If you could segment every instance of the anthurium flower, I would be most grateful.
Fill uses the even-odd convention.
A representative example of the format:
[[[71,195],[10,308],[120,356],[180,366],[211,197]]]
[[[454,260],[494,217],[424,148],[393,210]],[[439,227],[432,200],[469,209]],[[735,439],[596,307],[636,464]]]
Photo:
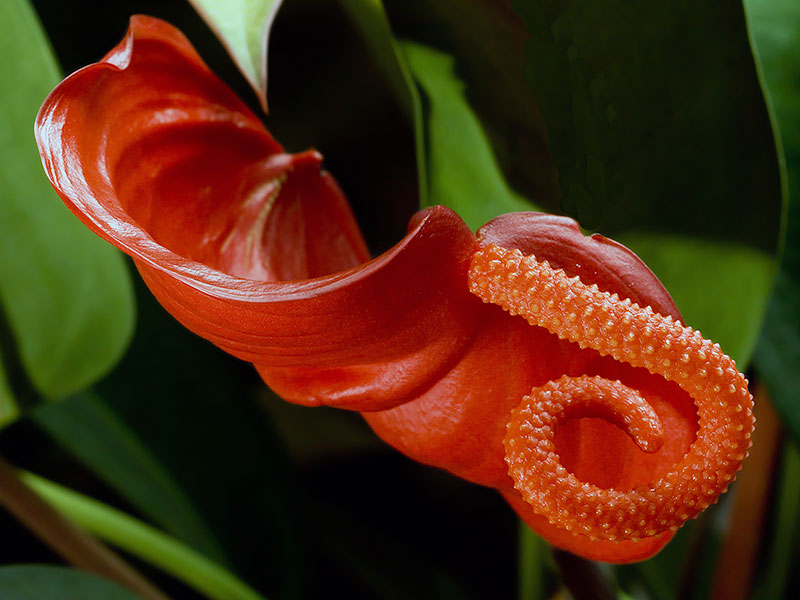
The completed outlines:
[[[702,511],[726,489],[748,451],[753,420],[747,382],[720,349],[684,324],[671,298],[648,268],[628,249],[602,236],[585,237],[570,219],[533,213],[501,215],[474,234],[455,213],[441,206],[424,211],[412,218],[406,238],[372,261],[342,193],[314,151],[286,155],[257,118],[206,66],[180,32],[160,20],[137,16],[122,43],[100,61],[66,78],[44,102],[35,127],[46,174],[65,203],[87,226],[132,257],[146,283],[161,302],[182,324],[235,356],[253,363],[265,382],[288,401],[358,410],[379,436],[412,458],[498,490],[525,522],[553,544],[593,559],[627,563],[657,553],[682,523]]]

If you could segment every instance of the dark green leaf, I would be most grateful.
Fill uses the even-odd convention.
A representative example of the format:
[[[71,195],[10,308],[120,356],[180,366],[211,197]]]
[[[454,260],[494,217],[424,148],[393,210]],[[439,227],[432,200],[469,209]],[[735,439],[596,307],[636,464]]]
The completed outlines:
[[[511,188],[550,213],[559,211],[559,192],[556,172],[547,150],[545,125],[522,75],[524,67],[523,43],[529,37],[522,21],[512,10],[510,0],[386,0],[387,10],[398,37],[434,48],[454,58],[448,80],[455,83],[482,128],[482,137],[490,140],[493,157]],[[480,205],[488,199],[473,197],[472,201]],[[465,167],[459,175],[470,176]],[[470,151],[468,147],[462,149],[462,154]]]
[[[800,51],[800,4],[794,0],[746,0],[746,5],[751,32],[780,133],[786,162],[789,201],[784,253],[774,292],[769,305],[763,332],[756,353],[756,367],[770,390],[773,402],[784,420],[784,424],[796,441],[800,441],[800,404],[796,395],[800,387],[800,279]]]
[[[654,600],[673,600],[677,598],[692,598],[697,600],[707,598],[715,570],[719,549],[725,526],[726,504],[729,500],[729,496],[723,496],[722,505],[713,506],[705,512],[695,521],[689,521],[678,531],[672,541],[660,552],[649,560],[629,565],[615,566],[615,571],[624,589],[638,598],[648,598]]]
[[[173,535],[220,564],[224,564],[227,559],[197,510],[158,460],[141,441],[99,397],[87,393],[44,406],[33,415],[36,422],[57,441],[114,488],[142,513]]]
[[[546,123],[553,160],[559,171],[563,208],[584,225],[627,243],[664,277],[680,308],[692,313],[688,324],[702,326],[704,335],[718,341],[745,366],[752,349],[770,287],[781,217],[781,188],[774,140],[751,54],[741,4],[718,0],[657,0],[645,3],[608,0],[596,2],[518,2],[514,4],[530,35],[525,47],[527,80]],[[737,307],[719,308],[741,293],[747,295]]]
[[[535,600],[541,598],[545,595],[545,557],[549,550],[547,543],[529,528],[524,522],[519,521],[518,558],[518,600]]]
[[[0,3],[0,20],[5,29],[0,41],[0,72],[6,92],[0,95],[0,299],[24,367],[39,393],[50,398],[62,397],[85,387],[104,373],[118,360],[128,343],[133,328],[134,314],[129,276],[118,252],[87,230],[64,206],[50,186],[43,172],[33,136],[33,123],[38,107],[60,78],[57,66],[36,17],[25,0],[8,0]]]
[[[137,595],[106,580],[85,572],[63,567],[32,565],[0,567],[0,596],[5,600],[139,600]]]
[[[386,1],[398,32],[446,49],[456,60],[445,68],[465,83],[464,92],[498,160],[487,163],[499,167],[512,186],[550,212],[565,212],[587,227],[628,243],[664,280],[691,324],[719,343],[745,367],[751,355],[771,285],[781,216],[780,178],[774,141],[748,42],[742,7],[722,0],[634,3],[612,0],[591,3],[516,1],[516,18],[508,1],[446,0],[435,3]],[[466,185],[457,191],[434,196],[431,203],[458,200],[469,222],[494,216],[484,193],[470,193]],[[432,169],[430,189],[455,188],[473,174],[477,157],[455,158],[438,183]],[[431,128],[428,151],[435,153],[436,139]],[[506,196],[503,188],[489,195],[491,199]],[[500,201],[494,210],[500,212],[512,209]],[[436,112],[436,99],[430,99],[432,115]],[[552,162],[558,170],[559,196]]]

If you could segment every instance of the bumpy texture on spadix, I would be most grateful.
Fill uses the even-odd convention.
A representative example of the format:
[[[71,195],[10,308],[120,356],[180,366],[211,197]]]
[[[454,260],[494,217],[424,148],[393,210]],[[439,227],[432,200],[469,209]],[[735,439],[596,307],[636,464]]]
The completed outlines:
[[[698,332],[631,302],[588,285],[521,252],[491,245],[475,253],[469,272],[470,290],[486,302],[497,304],[512,314],[522,315],[531,325],[542,327],[564,339],[659,375],[676,383],[695,399],[699,420],[698,436],[686,456],[659,480],[628,490],[606,489],[580,481],[560,464],[553,439],[555,429],[565,417],[604,415],[626,429],[644,450],[659,443],[661,435],[658,419],[633,392],[618,383],[595,378],[561,378],[534,389],[514,412],[504,441],[509,472],[526,501],[552,523],[595,539],[612,540],[651,537],[667,529],[675,529],[714,502],[734,478],[748,452],[754,422],[751,397],[745,380],[731,359]]]

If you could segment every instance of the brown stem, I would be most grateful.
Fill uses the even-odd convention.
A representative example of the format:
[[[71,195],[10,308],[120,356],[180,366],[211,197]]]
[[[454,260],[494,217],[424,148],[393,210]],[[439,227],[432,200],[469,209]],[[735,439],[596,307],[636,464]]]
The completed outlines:
[[[617,597],[614,588],[609,580],[601,571],[597,564],[560,549],[553,548],[553,557],[561,573],[563,582],[575,600],[616,600]]]
[[[19,478],[15,469],[0,457],[0,503],[23,524],[65,560],[78,568],[98,575],[115,582],[131,590],[147,600],[170,600],[163,593],[106,546],[58,513],[54,508],[42,499]]]
[[[753,575],[762,541],[765,519],[767,515],[781,438],[780,421],[771,404],[766,389],[759,384],[756,389],[755,413],[757,420],[757,426],[753,435],[753,445],[749,459],[744,463],[744,467],[735,484],[732,512],[716,569],[712,600],[746,600],[750,595]]]

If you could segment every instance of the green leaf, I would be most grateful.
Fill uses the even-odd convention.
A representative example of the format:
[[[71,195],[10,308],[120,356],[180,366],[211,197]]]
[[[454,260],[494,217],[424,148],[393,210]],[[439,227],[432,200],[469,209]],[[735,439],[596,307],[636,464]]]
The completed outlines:
[[[406,42],[402,44],[402,49],[412,73],[419,83],[428,101],[429,110],[426,119],[429,187],[428,205],[446,205],[456,211],[471,228],[476,229],[495,216],[502,213],[536,209],[536,207],[509,188],[496,161],[488,138],[464,95],[464,85],[455,74],[453,57],[423,45]]]
[[[282,0],[190,0],[191,3],[224,45],[242,73],[255,91],[265,112],[267,108],[267,55],[270,30]]]
[[[523,20],[530,36],[525,45],[527,80],[548,129],[551,155],[559,172],[563,209],[586,227],[628,242],[634,251],[642,254],[679,300],[678,307],[694,313],[688,324],[703,323],[703,334],[718,341],[746,367],[771,282],[780,229],[781,185],[775,144],[748,41],[742,5],[720,0],[687,1],[661,0],[635,4],[624,0],[604,0],[590,3],[515,2],[514,7]],[[722,309],[741,292],[746,298]],[[702,242],[703,256],[693,254]]]
[[[170,533],[217,562],[225,565],[227,558],[195,507],[158,460],[142,442],[98,396],[87,393],[44,406],[33,414],[34,420],[58,442],[114,488],[129,502],[145,515]]]
[[[30,473],[23,473],[22,478],[32,489],[67,517],[89,532],[185,582],[211,600],[264,600],[260,595],[229,572],[200,554],[153,528],[122,512],[81,494]]]
[[[386,0],[387,10],[399,38],[434,48],[454,58],[455,75],[472,112],[478,118],[484,136],[490,141],[493,157],[510,187],[548,212],[559,212],[559,194],[557,175],[547,149],[546,128],[523,76],[524,66],[523,44],[529,36],[521,20],[512,10],[508,0]],[[485,198],[472,198],[477,203],[485,202]]]
[[[792,436],[796,443],[800,443],[800,403],[797,398],[800,387],[800,326],[797,319],[800,314],[800,277],[790,273],[787,264],[791,262],[785,255],[784,265],[778,275],[771,299],[768,305],[765,321],[756,349],[755,360],[757,371],[766,384],[773,402],[788,433]]]
[[[5,313],[16,344],[4,343],[4,349],[14,345],[18,351],[21,363],[38,392],[48,398],[63,397],[87,386],[107,371],[120,358],[128,343],[134,324],[134,309],[129,274],[118,252],[86,229],[64,206],[50,186],[43,172],[32,132],[37,109],[48,93],[60,79],[58,69],[37,19],[25,0],[9,0],[0,3],[0,20],[6,29],[0,41],[0,70],[7,93],[0,94],[0,304]]]
[[[525,34],[523,27],[507,21],[508,11],[495,4],[471,0],[453,2],[421,3],[414,0],[400,4],[389,1],[392,12],[399,12],[402,31],[417,38],[419,31],[435,32],[434,42],[438,48],[443,42],[447,51],[435,50],[431,45],[408,41],[400,44],[396,42],[380,0],[340,0],[370,47],[396,97],[411,119],[415,134],[421,207],[443,204],[453,207],[474,229],[503,212],[537,209],[535,205],[513,191],[506,182],[504,171],[511,171],[536,200],[552,208],[556,189],[552,166],[546,153],[543,126],[525,85],[519,76],[521,69],[519,46]],[[473,43],[476,31],[490,39],[498,36],[504,43],[478,47]],[[471,77],[468,91],[461,77],[463,66],[476,67],[466,73]],[[482,112],[477,115],[470,101],[477,98]],[[467,59],[456,64],[452,54],[454,50]],[[505,86],[501,95],[495,94],[497,80]],[[496,157],[498,141],[502,154],[503,167]],[[454,21],[460,22],[457,30],[449,25]],[[425,95],[425,103],[420,102],[420,91]],[[468,101],[466,93],[477,91]],[[485,121],[491,125],[491,133],[484,126]]]
[[[0,567],[0,596],[5,600],[140,600],[138,596],[114,583],[88,573],[64,567],[37,565],[13,565]]]
[[[800,4],[793,0],[747,0],[745,4],[752,37],[782,142],[788,179],[788,210],[784,253],[773,296],[769,305],[763,332],[756,353],[756,367],[770,390],[773,402],[783,419],[784,424],[796,441],[800,441],[800,404],[797,400],[797,391],[800,387],[800,269],[800,51]]]

